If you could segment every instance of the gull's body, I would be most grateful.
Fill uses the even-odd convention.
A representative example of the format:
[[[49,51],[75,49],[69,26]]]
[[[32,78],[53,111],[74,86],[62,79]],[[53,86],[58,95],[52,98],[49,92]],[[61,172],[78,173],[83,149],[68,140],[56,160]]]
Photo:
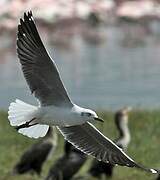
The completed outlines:
[[[90,110],[85,109],[73,104],[73,106],[72,108],[68,108],[52,106],[43,106],[38,108],[36,113],[35,115],[38,120],[38,123],[43,124],[49,124],[53,126],[70,126],[79,125],[85,123],[87,120],[83,118],[80,114],[84,110],[88,110],[86,111],[90,112]],[[76,118],[76,122],[75,120]]]
[[[130,167],[135,167],[154,173],[159,173],[156,169],[145,168],[135,162],[128,156],[114,143],[106,137],[91,124],[91,122],[102,121],[95,112],[89,109],[79,107],[72,102],[61,80],[58,70],[54,61],[49,55],[44,46],[40,37],[33,19],[32,12],[28,12],[28,14],[24,13],[24,20],[20,19],[20,24],[18,25],[17,44],[17,52],[22,68],[23,73],[31,91],[39,101],[39,106],[34,106],[18,100],[10,104],[8,114],[9,114],[8,118],[12,126],[17,126],[18,132],[29,137],[36,138],[45,136],[48,130],[49,126],[56,126],[64,137],[66,139],[73,145],[80,150],[89,155],[91,155],[97,159],[104,162],[109,162],[112,164],[117,164]]]

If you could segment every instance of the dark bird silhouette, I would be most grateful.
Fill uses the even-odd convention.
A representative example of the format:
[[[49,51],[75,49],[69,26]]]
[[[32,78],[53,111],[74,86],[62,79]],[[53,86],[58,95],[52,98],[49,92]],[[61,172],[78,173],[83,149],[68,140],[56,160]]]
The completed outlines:
[[[115,113],[115,123],[119,133],[119,135],[118,139],[115,140],[115,142],[118,146],[124,150],[126,150],[127,147],[130,141],[130,133],[128,127],[128,112],[132,109],[128,108],[123,108]],[[114,165],[110,164],[111,163],[106,163],[99,161],[98,162],[95,158],[92,163],[91,168],[89,170],[89,174],[94,177],[101,178],[102,174],[106,175],[107,177],[111,177],[113,175],[113,171]]]
[[[65,141],[64,151],[64,155],[57,160],[50,169],[49,172],[49,173],[45,180],[70,180],[79,170],[85,162],[87,158],[87,155],[86,155],[82,152],[77,149],[69,143],[70,142]]]
[[[55,129],[55,128],[50,127],[45,137],[41,139],[41,140],[34,144],[28,149],[24,152],[19,161],[15,166],[13,169],[13,175],[18,174],[22,174],[30,172],[32,173],[36,172],[39,176],[41,173],[43,164],[47,159],[50,153],[54,151],[57,143],[57,135]]]

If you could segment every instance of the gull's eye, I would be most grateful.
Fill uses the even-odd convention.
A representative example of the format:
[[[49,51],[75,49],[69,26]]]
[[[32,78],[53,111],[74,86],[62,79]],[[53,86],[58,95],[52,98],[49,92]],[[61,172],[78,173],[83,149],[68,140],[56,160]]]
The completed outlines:
[[[84,116],[87,117],[85,116],[90,117],[92,114],[88,112],[83,112],[82,111],[81,116]]]

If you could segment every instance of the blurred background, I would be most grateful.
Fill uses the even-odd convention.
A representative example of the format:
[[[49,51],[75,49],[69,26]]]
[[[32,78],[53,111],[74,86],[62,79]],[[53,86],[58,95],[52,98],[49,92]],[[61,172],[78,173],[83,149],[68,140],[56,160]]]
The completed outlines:
[[[156,167],[160,166],[159,152],[160,144],[158,138],[160,134],[159,130],[160,122],[159,118],[160,114],[159,110],[160,106],[160,1],[158,0],[66,0],[0,0],[0,110],[2,110],[0,121],[2,126],[0,128],[0,134],[3,139],[0,139],[0,150],[6,153],[0,157],[0,166],[5,165],[0,170],[4,175],[3,179],[10,180],[6,175],[21,154],[34,141],[17,134],[8,124],[6,111],[10,103],[18,98],[28,103],[37,104],[33,98],[23,76],[16,52],[16,40],[17,26],[19,22],[19,18],[23,17],[23,13],[32,10],[35,21],[42,39],[47,49],[55,61],[59,69],[62,78],[70,96],[76,104],[97,110],[111,121],[103,126],[103,133],[110,136],[112,140],[115,135],[116,130],[110,130],[115,128],[112,121],[114,112],[118,109],[125,106],[131,106],[134,110],[131,114],[131,131],[134,136],[129,150],[130,154],[141,162]],[[120,179],[155,179],[155,176],[138,173],[135,169],[130,175],[131,169],[125,178],[128,169],[120,174]],[[34,177],[27,176],[19,179],[34,179]],[[141,146],[139,150],[139,154],[136,156],[137,145]],[[9,150],[16,151],[16,155],[8,152]],[[7,157],[10,162],[5,162]],[[48,167],[53,161],[50,160]],[[147,157],[143,157],[145,152]],[[143,139],[146,135],[146,140]],[[82,172],[86,171],[83,168]]]
[[[73,100],[77,103],[81,105],[96,109],[114,109],[118,108],[122,105],[130,105],[134,107],[140,107],[151,108],[160,107],[159,93],[160,85],[160,55],[159,51],[160,43],[160,5],[158,1],[144,0],[132,1],[114,0],[67,0],[48,0],[44,1],[40,0],[0,0],[0,58],[0,109],[6,109],[11,101],[18,97],[24,100],[32,103],[32,98],[22,75],[19,63],[17,59],[15,43],[16,43],[16,34],[19,18],[23,16],[24,11],[32,10],[37,25],[42,38],[48,50],[58,65],[63,80]]]

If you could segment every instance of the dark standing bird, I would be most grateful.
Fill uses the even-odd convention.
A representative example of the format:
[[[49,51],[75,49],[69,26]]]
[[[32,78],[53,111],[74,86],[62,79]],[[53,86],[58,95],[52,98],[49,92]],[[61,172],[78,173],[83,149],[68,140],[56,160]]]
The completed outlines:
[[[70,180],[79,170],[85,162],[87,158],[87,155],[86,155],[82,152],[77,149],[68,142],[66,141],[65,140],[64,155],[57,160],[50,169],[49,172],[48,176],[47,176],[46,180]]]
[[[20,24],[18,25],[17,44],[17,51],[23,73],[31,91],[39,101],[39,106],[34,106],[26,103],[18,99],[10,104],[8,114],[9,123],[13,126],[17,126],[18,132],[31,138],[35,138],[44,137],[48,130],[49,126],[56,126],[67,141],[68,141],[74,146],[86,154],[91,155],[97,159],[102,161],[129,167],[135,167],[153,173],[158,173],[158,170],[150,168],[146,168],[137,163],[126,154],[114,143],[108,138],[103,135],[92,123],[103,120],[99,118],[97,114],[92,110],[81,107],[72,102],[65,88],[61,79],[56,65],[53,59],[49,55],[40,37],[33,18],[31,10],[28,14],[24,13],[24,19],[20,19]]]
[[[132,108],[123,108],[115,113],[115,123],[119,133],[119,138],[115,140],[115,142],[118,146],[124,150],[126,150],[128,145],[130,141],[130,134],[128,126],[128,114],[131,109]],[[94,177],[101,178],[102,174],[106,175],[107,177],[111,177],[113,173],[114,164],[106,163],[99,161],[95,160],[93,160],[91,167],[89,170],[89,174]]]
[[[57,129],[50,127],[45,137],[41,139],[41,140],[34,144],[28,149],[24,152],[20,159],[20,160],[15,166],[13,169],[13,175],[18,174],[22,174],[30,172],[32,173],[36,172],[39,176],[41,173],[43,164],[47,159],[50,154],[50,153],[54,151],[57,143],[57,135],[55,130]]]

